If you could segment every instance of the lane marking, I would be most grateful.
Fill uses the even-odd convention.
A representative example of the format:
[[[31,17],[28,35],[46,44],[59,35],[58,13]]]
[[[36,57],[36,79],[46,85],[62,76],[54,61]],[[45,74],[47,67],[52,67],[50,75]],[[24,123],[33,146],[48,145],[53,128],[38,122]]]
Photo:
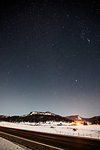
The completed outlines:
[[[64,150],[64,149],[53,146],[42,143],[34,141],[20,137],[7,133],[0,131],[2,133],[6,135],[10,136],[24,140],[35,143],[36,144],[42,145],[48,147],[59,150]]]

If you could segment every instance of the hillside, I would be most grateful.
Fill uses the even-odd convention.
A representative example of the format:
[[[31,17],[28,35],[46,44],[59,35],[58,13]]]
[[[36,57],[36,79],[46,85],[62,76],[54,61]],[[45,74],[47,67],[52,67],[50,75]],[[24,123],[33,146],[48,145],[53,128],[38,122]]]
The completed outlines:
[[[61,116],[47,111],[45,112],[32,111],[34,112],[30,112],[29,114],[26,114],[22,116],[8,116],[0,115],[0,121],[16,122],[39,122],[54,121],[58,121],[71,122],[80,121],[84,121],[88,122],[87,121],[92,123],[93,124],[100,124],[100,116],[96,116],[89,118],[83,118],[78,115],[74,115],[63,117],[65,116]]]
[[[57,115],[53,113],[49,112],[29,112],[31,113],[21,116],[10,116],[6,117],[4,116],[0,116],[0,120],[2,121],[17,122],[39,122],[54,121],[66,121],[66,122],[70,121],[70,120],[66,118],[59,115]]]

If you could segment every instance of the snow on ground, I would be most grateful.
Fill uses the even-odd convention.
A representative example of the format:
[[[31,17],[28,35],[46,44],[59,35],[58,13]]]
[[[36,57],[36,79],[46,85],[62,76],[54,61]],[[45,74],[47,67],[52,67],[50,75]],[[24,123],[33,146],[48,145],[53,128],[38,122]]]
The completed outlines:
[[[10,127],[14,128],[23,129],[35,131],[37,131],[51,133],[59,134],[68,135],[74,136],[85,137],[100,139],[100,125],[92,125],[82,126],[84,125],[78,126],[71,126],[71,124],[70,123],[54,122],[38,123],[39,124],[34,123],[24,122],[18,123],[4,122],[0,122],[0,126]],[[76,131],[73,130],[76,129]]]
[[[24,149],[13,143],[7,140],[0,137],[0,150],[24,150]]]

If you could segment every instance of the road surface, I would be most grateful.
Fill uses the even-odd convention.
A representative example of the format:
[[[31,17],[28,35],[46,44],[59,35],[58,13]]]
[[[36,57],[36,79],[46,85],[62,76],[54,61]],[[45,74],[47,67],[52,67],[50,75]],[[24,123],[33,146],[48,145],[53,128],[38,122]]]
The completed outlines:
[[[100,148],[100,140],[89,139],[87,138],[76,137],[60,135],[45,133],[38,132],[25,130],[19,129],[10,128],[4,127],[0,127],[0,136],[9,140],[13,142],[17,143],[33,150],[65,150],[99,150]]]

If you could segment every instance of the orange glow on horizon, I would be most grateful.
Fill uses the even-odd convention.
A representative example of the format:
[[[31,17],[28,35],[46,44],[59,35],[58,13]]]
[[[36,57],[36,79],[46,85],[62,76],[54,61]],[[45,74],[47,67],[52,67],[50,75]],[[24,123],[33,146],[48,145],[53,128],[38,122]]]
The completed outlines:
[[[82,126],[82,124],[78,122],[76,122],[77,127],[78,126]]]

